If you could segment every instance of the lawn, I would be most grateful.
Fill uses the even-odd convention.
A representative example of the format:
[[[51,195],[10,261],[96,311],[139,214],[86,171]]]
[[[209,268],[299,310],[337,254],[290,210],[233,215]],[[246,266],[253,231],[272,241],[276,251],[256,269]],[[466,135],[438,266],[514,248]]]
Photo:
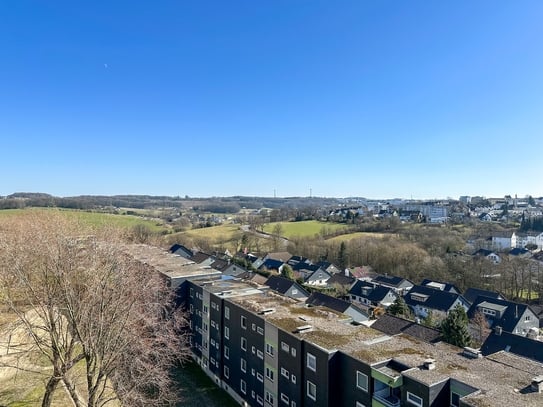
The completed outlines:
[[[288,222],[273,222],[265,225],[264,230],[267,233],[273,233],[277,224],[280,224],[282,228],[282,236],[290,239],[294,237],[313,237],[323,232],[327,234],[333,233],[339,230],[348,229],[347,225],[343,224],[326,222],[322,222],[311,220],[312,221]]]
[[[386,236],[391,236],[391,234],[378,233],[370,232],[354,232],[356,233],[351,233],[333,237],[333,238],[328,239],[328,241],[335,242],[349,241],[350,240],[362,238],[372,238],[381,239],[385,237]]]

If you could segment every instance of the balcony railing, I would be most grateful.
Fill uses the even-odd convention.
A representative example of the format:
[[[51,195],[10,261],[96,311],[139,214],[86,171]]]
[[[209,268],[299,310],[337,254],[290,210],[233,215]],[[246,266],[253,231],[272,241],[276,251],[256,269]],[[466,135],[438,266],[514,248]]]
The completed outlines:
[[[400,405],[400,399],[394,395],[390,395],[390,390],[389,388],[385,388],[378,391],[374,392],[373,397],[374,398],[379,402],[384,405],[388,407],[399,407]]]

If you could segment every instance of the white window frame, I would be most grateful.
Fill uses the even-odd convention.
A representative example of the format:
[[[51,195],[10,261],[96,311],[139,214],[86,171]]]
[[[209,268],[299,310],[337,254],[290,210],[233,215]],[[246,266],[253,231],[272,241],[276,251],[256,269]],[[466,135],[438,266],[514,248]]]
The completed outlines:
[[[414,394],[408,391],[407,391],[406,395],[406,399],[408,404],[411,405],[418,407],[422,407],[423,405],[423,400],[421,397]]]
[[[316,401],[317,394],[316,389],[316,385],[312,382],[308,380],[307,381],[306,387],[306,391],[307,397],[308,397],[314,401]]]
[[[224,346],[224,357],[227,359],[229,359],[229,348],[228,346]]]
[[[240,391],[244,394],[246,394],[246,382],[242,379],[240,379]]]
[[[308,352],[307,353],[307,357],[306,364],[307,368],[311,370],[316,372],[317,368],[316,356]]]
[[[265,391],[265,399],[269,404],[273,405],[274,403],[274,397],[272,393],[266,390]]]
[[[246,317],[242,315],[240,318],[240,324],[243,329],[247,329],[247,319]]]
[[[257,372],[256,376],[258,381],[263,382],[263,375],[261,373]]]
[[[296,375],[292,374],[291,375],[291,382],[294,384],[296,384]]]
[[[368,391],[368,384],[369,380],[368,379],[368,375],[364,374],[363,372],[357,371],[356,374],[356,387],[366,392]],[[361,384],[360,379],[365,380],[365,385],[361,385]]]
[[[265,368],[265,374],[266,378],[270,380],[272,382],[274,382],[274,370],[271,368],[267,366]]]
[[[247,349],[247,339],[245,337],[241,337],[240,340],[240,345],[242,350],[246,351]]]
[[[366,407],[365,405],[358,401],[356,401],[355,407]]]
[[[290,401],[288,396],[283,393],[281,393],[280,396],[281,401],[286,404],[289,405]]]
[[[225,378],[229,378],[229,367],[225,365],[223,367],[223,374]]]
[[[247,364],[245,359],[241,358],[240,361],[240,368],[242,372],[246,372]]]
[[[287,343],[283,342],[281,342],[281,349],[286,352],[288,353],[290,351],[290,347]]]
[[[281,375],[286,378],[289,379],[290,377],[289,371],[283,367],[281,367]]]
[[[225,339],[229,339],[230,337],[229,327],[227,326],[225,326],[224,329],[224,335]]]
[[[274,346],[272,344],[268,343],[265,344],[266,349],[266,353],[271,356],[274,357]]]
[[[230,310],[228,306],[225,306],[224,309],[224,313],[225,319],[230,319]]]

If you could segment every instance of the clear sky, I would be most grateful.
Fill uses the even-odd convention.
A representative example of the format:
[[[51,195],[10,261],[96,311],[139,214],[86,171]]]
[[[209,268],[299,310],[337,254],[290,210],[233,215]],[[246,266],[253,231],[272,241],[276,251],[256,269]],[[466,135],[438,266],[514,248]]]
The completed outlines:
[[[60,196],[87,194],[133,194],[211,196],[249,195],[272,196],[314,196],[364,196],[370,198],[440,198],[464,195],[502,196],[508,194],[543,196],[543,1],[390,1],[378,0],[328,1],[311,0],[75,1],[1,0],[0,5],[0,196],[16,192],[45,192]]]

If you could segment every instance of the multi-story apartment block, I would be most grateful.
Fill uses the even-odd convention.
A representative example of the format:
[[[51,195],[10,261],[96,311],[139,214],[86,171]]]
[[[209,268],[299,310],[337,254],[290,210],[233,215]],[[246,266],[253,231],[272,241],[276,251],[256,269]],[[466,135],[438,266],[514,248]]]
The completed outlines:
[[[408,335],[390,335],[353,322],[349,316],[321,306],[309,306],[304,302],[282,296],[266,288],[235,279],[192,272],[189,278],[181,279],[178,272],[168,270],[169,275],[176,275],[181,304],[188,312],[192,353],[204,371],[243,406],[279,407],[332,406],[348,407],[511,406],[543,406],[543,366],[538,362],[501,351],[484,357],[476,350],[457,348],[442,342],[428,343]]]

